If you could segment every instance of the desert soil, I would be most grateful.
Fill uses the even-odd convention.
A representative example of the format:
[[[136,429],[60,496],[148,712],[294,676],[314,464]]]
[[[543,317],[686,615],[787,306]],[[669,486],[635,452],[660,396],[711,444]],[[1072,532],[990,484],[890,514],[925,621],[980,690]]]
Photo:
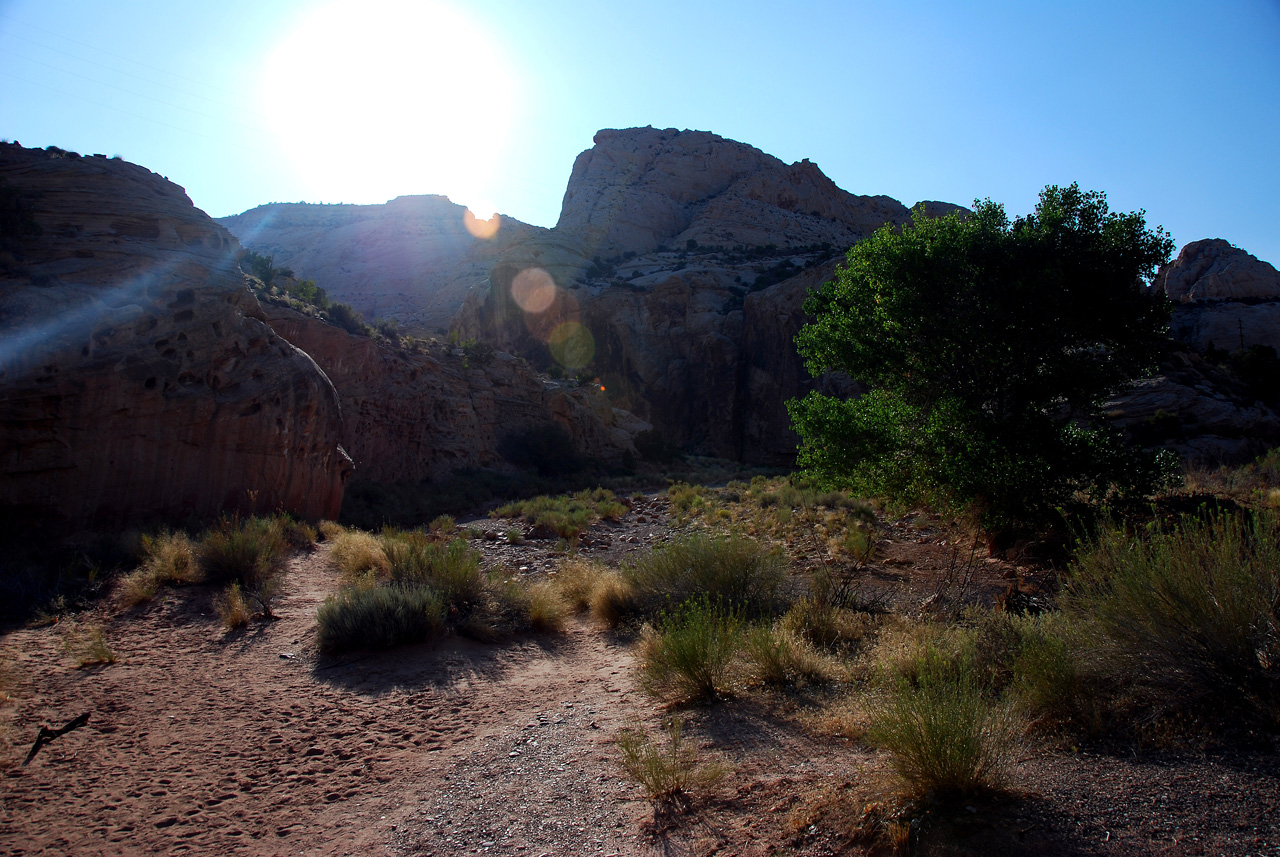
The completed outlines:
[[[339,582],[324,546],[291,558],[277,620],[224,636],[206,586],[167,590],[153,605],[121,613],[105,605],[81,620],[102,622],[118,662],[80,670],[63,649],[65,626],[14,629],[0,640],[11,700],[0,711],[8,739],[0,779],[0,855],[248,854],[253,855],[735,855],[864,853],[859,837],[879,806],[893,806],[893,783],[882,754],[812,726],[812,698],[751,693],[736,701],[686,713],[688,734],[734,767],[726,783],[682,812],[655,809],[618,766],[613,736],[626,724],[658,729],[665,712],[636,688],[630,646],[580,618],[562,634],[491,645],[459,639],[383,653],[321,658],[312,644],[316,609]],[[1280,766],[1273,746],[1248,752],[1122,751],[1049,745],[1030,748],[1018,766],[1013,795],[927,811],[927,832],[916,851],[949,854],[1280,855]],[[929,528],[900,521],[888,527],[890,541],[873,573],[899,600],[938,598],[954,565],[955,547]],[[671,536],[664,498],[651,496],[617,524],[598,524],[584,541],[583,554],[614,563]],[[553,570],[558,558],[552,543],[476,540],[489,562],[534,575]],[[974,598],[995,600],[1016,584],[1034,591],[1034,573],[1005,562],[981,563],[969,584]],[[27,766],[21,763],[43,723],[54,729],[87,712],[88,724],[47,743]],[[474,525],[505,533],[510,523],[481,521]]]

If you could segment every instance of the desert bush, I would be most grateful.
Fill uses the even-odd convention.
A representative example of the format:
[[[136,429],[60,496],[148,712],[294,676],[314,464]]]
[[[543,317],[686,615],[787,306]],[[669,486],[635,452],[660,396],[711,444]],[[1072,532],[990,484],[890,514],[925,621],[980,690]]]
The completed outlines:
[[[532,537],[539,538],[557,536],[573,542],[596,521],[603,520],[616,521],[626,514],[628,506],[616,499],[612,491],[601,488],[583,490],[571,495],[549,496],[544,495],[503,505],[491,512],[493,518],[519,517],[533,525]]]
[[[728,775],[728,766],[717,760],[706,761],[700,758],[696,748],[683,737],[683,723],[679,717],[671,717],[666,724],[664,741],[660,743],[654,740],[638,725],[619,731],[617,742],[624,770],[643,787],[649,798],[664,802],[685,798],[695,791],[712,789]]]
[[[333,521],[327,520],[320,520],[316,527],[320,537],[327,541],[333,541],[347,530],[343,526]]]
[[[1035,723],[1054,726],[1072,723],[1091,732],[1099,727],[1099,702],[1095,688],[1091,687],[1083,670],[1078,653],[1084,648],[1080,625],[1060,611],[1036,616],[1011,617],[1019,633],[1019,643],[1012,665],[1012,680],[1009,690],[1019,706]]]
[[[358,586],[348,587],[326,599],[317,613],[318,628],[317,643],[322,652],[331,653],[361,649],[374,650],[432,640],[445,631],[445,604],[438,593],[422,587],[393,585],[389,586]]]
[[[704,594],[687,600],[670,612],[662,614],[655,628],[648,628],[642,637],[640,651],[640,681],[645,690],[656,696],[666,696],[682,702],[712,701],[729,692],[730,668],[743,647],[744,625],[738,614],[718,601],[714,601]]]
[[[63,645],[66,652],[76,661],[79,668],[98,665],[114,664],[117,660],[117,656],[108,643],[104,628],[98,624],[88,624],[71,621],[63,632]]]
[[[247,625],[252,617],[252,610],[244,595],[239,581],[232,583],[214,598],[214,608],[225,630],[230,631]]]
[[[734,536],[716,538],[697,534],[661,546],[633,561],[622,572],[631,584],[641,610],[652,613],[671,603],[678,603],[696,596],[709,595],[723,602],[727,608],[751,617],[771,615],[781,604],[780,592],[785,578],[786,561],[780,552],[767,549],[752,539]]]
[[[378,575],[386,575],[390,570],[390,563],[382,546],[378,539],[370,534],[362,531],[342,529],[330,538],[332,542],[331,558],[341,571],[346,575],[353,578],[363,573],[371,571]]]
[[[451,516],[446,514],[442,514],[433,519],[429,524],[429,531],[433,534],[446,536],[454,534],[457,531],[455,519]]]
[[[305,521],[297,521],[286,515],[280,515],[281,534],[288,547],[294,550],[309,550],[314,546],[318,538],[318,529]]]
[[[992,700],[967,660],[952,658],[929,647],[921,651],[908,674],[891,675],[887,690],[871,707],[868,740],[890,752],[892,766],[909,790],[922,795],[945,796],[966,795],[979,790],[1003,787],[1026,729],[1010,703]]]
[[[225,518],[203,536],[198,551],[201,567],[207,579],[216,583],[238,582],[245,596],[255,602],[266,616],[271,616],[271,606],[281,584],[281,573],[287,547],[281,519],[256,517],[245,519]]]
[[[463,609],[481,603],[485,590],[485,580],[480,568],[480,554],[471,548],[465,539],[457,538],[443,544],[418,531],[385,530],[379,540],[390,564],[390,576],[392,581],[403,586],[425,587],[436,591],[451,608]]]
[[[1167,528],[1162,526],[1144,538],[1115,526],[1106,528],[1077,555],[1062,602],[1065,612],[1088,627],[1092,642],[1083,653],[1090,669],[1133,694],[1138,702],[1158,714],[1212,702],[1214,706],[1244,710],[1271,709],[1280,697],[1280,522],[1272,511],[1253,515],[1221,514],[1184,518]]]
[[[141,535],[143,560],[139,567],[121,578],[117,593],[117,600],[123,607],[130,607],[152,600],[161,586],[194,582],[200,578],[200,570],[196,557],[195,547],[185,533],[173,533],[162,531],[155,535]]]
[[[839,676],[839,668],[832,658],[823,655],[807,640],[792,633],[778,624],[772,625],[757,625],[746,633],[743,643],[743,652],[753,678],[765,684],[784,685],[806,682],[826,682]]]

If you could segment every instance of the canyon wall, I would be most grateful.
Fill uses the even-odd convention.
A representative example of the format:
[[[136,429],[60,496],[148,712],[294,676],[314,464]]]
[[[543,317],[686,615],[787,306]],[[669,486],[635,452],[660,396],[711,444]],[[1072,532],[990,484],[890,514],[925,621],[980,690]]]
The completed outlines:
[[[0,251],[0,504],[13,513],[56,519],[69,529],[205,517],[228,510],[287,511],[305,518],[336,517],[351,464],[339,446],[342,417],[336,391],[311,358],[268,327],[235,261],[239,248],[233,236],[193,206],[181,188],[141,167],[111,158],[0,145],[0,215],[4,221]]]

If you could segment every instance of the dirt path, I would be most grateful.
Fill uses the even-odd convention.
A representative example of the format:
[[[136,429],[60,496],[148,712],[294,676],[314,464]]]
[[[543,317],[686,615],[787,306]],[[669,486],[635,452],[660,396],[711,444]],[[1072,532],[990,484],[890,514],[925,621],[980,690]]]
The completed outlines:
[[[121,661],[97,670],[72,670],[57,628],[23,629],[0,642],[19,674],[17,720],[24,735],[41,722],[56,726],[89,711],[89,724],[47,745],[28,767],[11,766],[0,780],[0,854],[248,853],[299,854],[445,853],[500,844],[507,853],[629,853],[643,801],[608,760],[612,735],[624,719],[646,712],[630,685],[629,654],[582,624],[550,643],[495,647],[461,641],[318,665],[310,645],[316,607],[337,584],[323,550],[291,560],[278,620],[225,640],[203,587],[179,590],[152,607],[106,622],[107,636]]]

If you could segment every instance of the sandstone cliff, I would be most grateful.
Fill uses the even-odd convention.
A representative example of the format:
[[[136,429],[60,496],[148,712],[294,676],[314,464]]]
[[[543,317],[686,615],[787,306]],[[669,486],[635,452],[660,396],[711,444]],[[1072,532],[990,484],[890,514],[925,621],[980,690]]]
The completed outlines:
[[[1174,304],[1171,328],[1174,338],[1202,352],[1212,346],[1230,352],[1259,344],[1280,350],[1280,270],[1221,239],[1206,239],[1185,245],[1176,259],[1160,271],[1154,287],[1163,290]]]
[[[395,319],[406,330],[418,332],[446,327],[470,290],[484,287],[490,268],[507,248],[547,230],[501,216],[496,223],[472,222],[472,232],[467,228],[467,210],[442,196],[402,196],[381,205],[322,205],[299,203],[271,203],[220,220],[247,248],[273,256],[277,267],[292,268],[299,277],[312,278],[335,300],[350,304],[370,321],[380,318]]]
[[[828,279],[836,261],[850,245],[885,224],[902,225],[912,218],[906,206],[884,196],[856,196],[840,189],[808,160],[788,165],[752,147],[705,132],[640,128],[598,132],[594,147],[577,158],[556,228],[509,249],[491,271],[489,293],[482,299],[473,292],[453,323],[460,335],[487,339],[536,363],[600,375],[613,401],[652,422],[668,439],[694,451],[761,462],[790,463],[795,453],[784,401],[813,387],[791,343],[803,320],[801,306],[806,291]],[[559,355],[555,337],[579,325],[587,331],[569,364]],[[965,209],[945,203],[926,202],[928,217]],[[546,299],[530,301],[529,282],[545,283],[535,291]]]
[[[461,348],[442,346],[408,349],[353,335],[324,322],[283,307],[265,305],[266,318],[274,330],[312,355],[337,387],[344,413],[343,445],[356,463],[355,481],[376,483],[413,482],[436,479],[461,468],[503,466],[498,450],[504,437],[521,430],[554,422],[566,428],[582,455],[613,462],[633,448],[634,433],[650,427],[630,414],[614,408],[598,389],[545,381],[513,356],[499,353],[485,360],[469,361]]]
[[[139,166],[119,160],[0,145],[5,229],[0,265],[0,504],[10,511],[57,517],[72,528],[212,516],[225,510],[286,510],[305,518],[336,517],[351,464],[339,447],[341,420],[337,393],[312,360],[268,327],[236,264],[236,239],[191,204],[181,188]]]

